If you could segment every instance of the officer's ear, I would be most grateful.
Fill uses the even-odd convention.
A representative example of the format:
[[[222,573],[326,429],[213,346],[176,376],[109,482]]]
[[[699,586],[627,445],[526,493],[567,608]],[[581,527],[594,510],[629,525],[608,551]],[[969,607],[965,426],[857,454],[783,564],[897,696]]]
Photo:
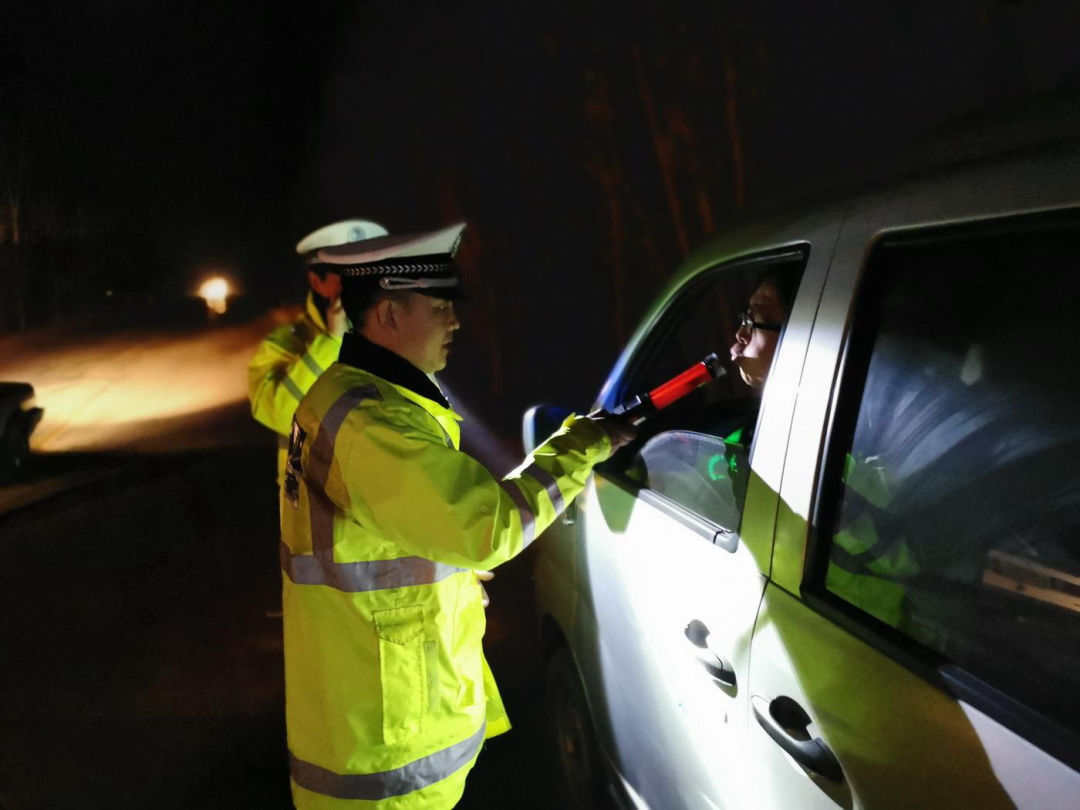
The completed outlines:
[[[388,331],[396,331],[397,327],[397,316],[395,302],[389,297],[380,297],[374,304],[371,309],[370,317],[374,319],[376,325],[381,329]]]

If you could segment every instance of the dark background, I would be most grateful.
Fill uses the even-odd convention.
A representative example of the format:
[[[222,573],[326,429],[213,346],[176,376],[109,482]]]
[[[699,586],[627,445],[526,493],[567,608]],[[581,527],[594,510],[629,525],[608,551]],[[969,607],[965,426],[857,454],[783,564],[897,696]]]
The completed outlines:
[[[509,436],[523,407],[542,399],[585,408],[639,317],[685,255],[714,231],[781,206],[978,153],[1076,133],[1080,4],[1045,0],[960,0],[948,3],[612,2],[344,2],[340,0],[197,2],[0,2],[0,332],[74,317],[104,305],[137,307],[191,293],[207,272],[225,272],[248,294],[269,302],[300,300],[304,285],[291,247],[304,233],[331,220],[361,215],[402,233],[468,220],[461,260],[472,293],[446,380],[486,422]]]
[[[0,724],[0,806],[11,809],[290,807],[285,747],[273,439],[250,418],[243,396],[245,351],[286,315],[271,306],[302,301],[305,283],[292,247],[303,234],[332,220],[360,215],[402,232],[469,221],[460,259],[472,294],[446,377],[456,403],[508,440],[524,407],[541,399],[585,408],[637,320],[686,255],[711,233],[770,212],[939,165],[1080,135],[1080,5],[1073,0],[961,0],[943,3],[540,2],[56,0],[0,0],[0,365],[35,385],[46,412],[23,483],[1,490],[0,535],[7,558],[0,590]],[[550,808],[540,664],[532,623],[530,560],[526,554],[492,581],[486,648],[517,729],[487,744],[461,807]],[[205,306],[177,307],[210,272],[227,274],[242,292],[242,317],[206,328]]]

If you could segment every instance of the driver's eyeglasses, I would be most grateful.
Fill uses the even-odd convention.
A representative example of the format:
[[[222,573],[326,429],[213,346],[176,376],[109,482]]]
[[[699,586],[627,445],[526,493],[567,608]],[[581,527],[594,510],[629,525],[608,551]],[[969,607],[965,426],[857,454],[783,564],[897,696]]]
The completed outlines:
[[[748,309],[739,313],[740,324],[739,331],[750,331],[757,329],[773,332],[780,332],[782,328],[782,324],[777,324],[758,322],[753,320],[751,310]]]

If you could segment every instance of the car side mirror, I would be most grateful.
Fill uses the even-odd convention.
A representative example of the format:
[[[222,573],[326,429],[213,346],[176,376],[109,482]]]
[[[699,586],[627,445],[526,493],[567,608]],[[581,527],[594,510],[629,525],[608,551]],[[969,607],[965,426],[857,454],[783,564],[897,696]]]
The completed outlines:
[[[560,427],[562,423],[573,411],[564,407],[540,404],[529,408],[524,414],[522,424],[522,440],[525,452],[530,453]]]

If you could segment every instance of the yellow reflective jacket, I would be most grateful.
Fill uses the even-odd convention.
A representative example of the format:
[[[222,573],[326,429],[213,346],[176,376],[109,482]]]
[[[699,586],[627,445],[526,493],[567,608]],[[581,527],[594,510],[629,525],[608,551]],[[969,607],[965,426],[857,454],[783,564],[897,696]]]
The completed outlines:
[[[299,402],[315,381],[338,357],[342,341],[328,332],[311,292],[309,291],[304,313],[293,323],[279,327],[263,340],[248,366],[248,390],[252,414],[255,419],[278,434],[277,481],[280,486],[283,477],[287,443],[293,415]]]
[[[455,806],[484,739],[509,729],[509,722],[481,648],[486,618],[474,570],[493,568],[520,553],[584,487],[591,468],[610,454],[612,445],[601,428],[585,417],[573,417],[501,482],[459,448],[459,416],[442,404],[362,370],[337,362],[315,383],[296,411],[281,505],[286,711],[293,797],[297,808],[443,809]]]
[[[846,458],[843,478],[846,488],[842,524],[834,536],[826,577],[826,588],[892,627],[900,628],[908,622],[907,589],[904,580],[919,574],[919,567],[905,539],[890,532],[882,536],[875,523],[875,515],[885,514],[892,499],[892,490],[887,469],[879,459],[858,458],[848,453]]]

